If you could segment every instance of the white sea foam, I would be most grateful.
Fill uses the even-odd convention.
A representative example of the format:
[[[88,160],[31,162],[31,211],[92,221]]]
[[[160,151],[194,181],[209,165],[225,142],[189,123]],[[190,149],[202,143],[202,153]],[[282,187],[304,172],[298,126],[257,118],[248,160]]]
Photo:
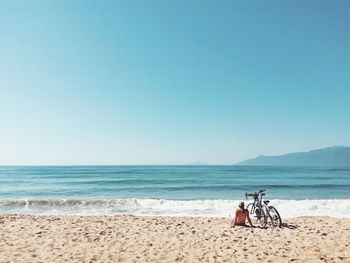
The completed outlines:
[[[212,217],[229,217],[237,206],[240,200],[176,200],[154,199],[145,199],[127,198],[125,199],[77,200],[78,199],[60,200],[0,200],[0,214],[7,214],[11,213],[25,214],[48,215],[113,215],[128,214],[138,215],[187,216]],[[269,204],[276,207],[283,218],[289,218],[301,216],[330,216],[342,218],[350,218],[350,199],[330,199],[328,200],[271,200]]]

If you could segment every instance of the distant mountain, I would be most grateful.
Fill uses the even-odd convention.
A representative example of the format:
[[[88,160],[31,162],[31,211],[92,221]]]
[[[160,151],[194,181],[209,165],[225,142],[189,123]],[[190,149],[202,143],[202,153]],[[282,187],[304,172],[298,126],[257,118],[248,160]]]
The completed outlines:
[[[258,166],[298,166],[337,167],[350,167],[350,147],[338,146],[331,147],[314,150],[307,152],[301,152],[291,153],[283,155],[277,156],[267,156],[261,155],[255,158],[246,160],[238,163],[236,165]]]

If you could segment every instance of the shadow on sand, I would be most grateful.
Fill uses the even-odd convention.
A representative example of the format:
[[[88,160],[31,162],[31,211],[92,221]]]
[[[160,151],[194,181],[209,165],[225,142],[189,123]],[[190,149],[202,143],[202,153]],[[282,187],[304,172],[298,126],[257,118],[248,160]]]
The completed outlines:
[[[296,229],[299,228],[299,225],[292,224],[282,223],[281,227],[280,228]],[[274,228],[274,227],[270,225],[268,226],[263,227],[261,226],[256,225],[252,228],[266,229],[270,228]]]
[[[282,228],[296,229],[300,227],[299,226],[294,224],[292,224],[282,223],[281,229]]]

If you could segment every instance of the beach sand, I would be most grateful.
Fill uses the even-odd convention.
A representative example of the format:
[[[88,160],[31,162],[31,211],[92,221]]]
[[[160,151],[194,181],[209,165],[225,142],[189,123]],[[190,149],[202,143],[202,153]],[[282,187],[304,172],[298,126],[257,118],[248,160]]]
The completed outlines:
[[[350,262],[350,219],[341,219],[326,217],[301,217],[287,220],[282,228],[266,228],[268,229],[242,227],[230,228],[228,218],[161,217],[117,216],[46,216],[6,215],[0,217],[0,262],[177,262],[255,262],[259,261],[268,262]]]

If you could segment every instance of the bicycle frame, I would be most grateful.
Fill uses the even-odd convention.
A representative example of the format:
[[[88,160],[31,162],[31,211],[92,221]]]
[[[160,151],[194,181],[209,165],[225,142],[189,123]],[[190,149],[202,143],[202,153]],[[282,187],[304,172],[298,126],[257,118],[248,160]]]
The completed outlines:
[[[250,196],[254,198],[254,202],[248,204],[246,208],[250,214],[254,215],[263,227],[265,227],[268,221],[269,220],[270,220],[272,225],[275,226],[281,227],[282,223],[281,217],[280,216],[276,208],[272,206],[269,206],[269,200],[264,200],[263,202],[263,196],[266,194],[262,193],[266,190],[261,190],[258,192],[252,193],[250,194],[246,193],[246,198],[247,200],[249,195]]]
[[[267,220],[268,215],[269,217],[268,207],[263,201],[263,196],[266,194],[262,194],[264,190],[262,190],[257,193],[252,194],[248,194],[247,193],[246,198],[249,196],[253,196],[254,200],[254,202],[247,205],[247,208],[250,214],[255,214],[255,215],[259,221],[262,218],[264,218],[264,220]]]

